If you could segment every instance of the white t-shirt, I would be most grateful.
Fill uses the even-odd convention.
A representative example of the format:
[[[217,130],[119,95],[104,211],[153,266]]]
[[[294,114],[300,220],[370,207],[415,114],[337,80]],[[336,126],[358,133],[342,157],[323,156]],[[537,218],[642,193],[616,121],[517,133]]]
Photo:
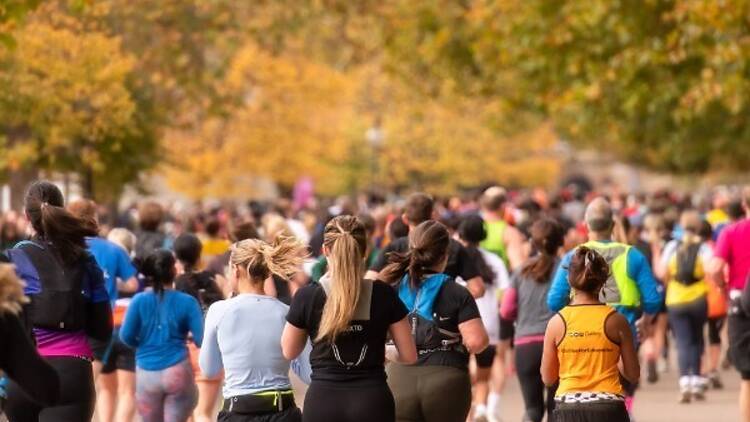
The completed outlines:
[[[501,258],[495,254],[479,247],[482,258],[495,275],[494,279],[492,284],[485,284],[485,293],[481,298],[477,298],[476,301],[481,317],[489,337],[491,343],[497,343],[499,340],[499,299],[498,292],[502,292],[510,286],[510,279],[507,268]],[[466,282],[460,278],[456,280],[462,283]]]

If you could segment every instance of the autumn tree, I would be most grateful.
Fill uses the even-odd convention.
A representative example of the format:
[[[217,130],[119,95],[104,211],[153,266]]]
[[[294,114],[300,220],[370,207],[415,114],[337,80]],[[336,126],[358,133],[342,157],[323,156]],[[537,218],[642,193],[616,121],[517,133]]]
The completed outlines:
[[[542,0],[457,2],[430,0],[406,10],[411,16],[390,29],[390,64],[422,90],[435,95],[457,90],[467,95],[501,99],[504,104],[497,121],[511,128],[518,120],[508,116],[537,116],[553,120],[557,132],[577,145],[603,147],[631,161],[674,172],[700,172],[712,168],[742,168],[750,163],[750,126],[747,121],[750,45],[747,41],[747,1],[678,0],[633,2],[604,0],[551,2]]]
[[[148,168],[156,159],[156,136],[146,117],[147,108],[131,90],[130,81],[134,58],[121,50],[119,41],[101,33],[52,27],[45,19],[33,17],[13,35],[19,47],[0,52],[0,124],[6,130],[3,145],[5,152],[1,164],[7,175],[16,174],[24,169],[44,170],[77,174],[88,194],[102,198],[116,196],[127,182],[132,181],[141,169]]]

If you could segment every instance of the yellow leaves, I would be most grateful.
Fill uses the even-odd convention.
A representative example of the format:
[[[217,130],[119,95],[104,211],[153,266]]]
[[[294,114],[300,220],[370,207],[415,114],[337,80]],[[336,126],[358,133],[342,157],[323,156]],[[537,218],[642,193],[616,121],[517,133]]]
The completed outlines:
[[[310,175],[323,191],[335,192],[341,189],[340,180],[333,176],[347,153],[346,125],[351,122],[352,100],[352,88],[345,76],[334,70],[300,57],[275,56],[249,43],[235,55],[219,88],[224,93],[236,95],[242,100],[226,119],[210,119],[203,122],[197,132],[172,134],[175,154],[181,165],[167,173],[174,188],[189,187],[183,191],[192,196],[230,197],[240,194],[248,194],[247,183],[239,181],[254,177],[268,177],[287,187],[291,187],[301,175]],[[215,180],[223,180],[223,185],[216,185]]]

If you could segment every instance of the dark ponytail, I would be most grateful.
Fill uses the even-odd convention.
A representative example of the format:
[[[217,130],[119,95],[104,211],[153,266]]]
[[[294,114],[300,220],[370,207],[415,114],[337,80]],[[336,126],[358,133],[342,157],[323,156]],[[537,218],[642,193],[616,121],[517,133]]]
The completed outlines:
[[[409,251],[405,253],[391,253],[388,257],[389,265],[384,268],[380,275],[380,279],[393,284],[397,283],[405,274],[409,275],[410,282],[413,288],[417,288],[421,282],[427,270],[435,266],[445,259],[448,252],[450,237],[449,233],[445,226],[435,220],[429,220],[422,223],[409,233]]]
[[[166,249],[156,249],[148,255],[143,261],[141,271],[145,277],[147,284],[151,286],[154,292],[160,296],[163,294],[164,286],[172,284],[176,275],[175,265],[176,260],[172,252]]]
[[[606,282],[610,275],[610,268],[605,259],[597,252],[593,249],[582,246],[577,248],[571,260],[569,267],[569,282],[571,286],[576,289],[596,296]]]
[[[96,229],[90,224],[85,221],[74,216],[64,208],[64,198],[59,189],[49,181],[38,181],[30,184],[25,197],[25,212],[37,235],[43,240],[52,244],[65,264],[72,265],[81,259],[86,253],[86,236],[97,236]]]
[[[547,218],[542,218],[534,223],[530,230],[532,245],[537,254],[528,261],[521,270],[521,274],[524,278],[528,278],[540,283],[546,282],[550,280],[552,274],[559,249],[563,245],[565,234],[563,227],[555,220]]]

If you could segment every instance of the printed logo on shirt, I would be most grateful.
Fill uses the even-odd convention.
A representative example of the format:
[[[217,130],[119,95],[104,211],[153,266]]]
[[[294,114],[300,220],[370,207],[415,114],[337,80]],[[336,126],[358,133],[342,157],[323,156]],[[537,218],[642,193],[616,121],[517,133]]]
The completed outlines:
[[[345,331],[346,332],[362,332],[363,330],[363,325],[357,324],[352,324],[354,325],[350,325]]]

